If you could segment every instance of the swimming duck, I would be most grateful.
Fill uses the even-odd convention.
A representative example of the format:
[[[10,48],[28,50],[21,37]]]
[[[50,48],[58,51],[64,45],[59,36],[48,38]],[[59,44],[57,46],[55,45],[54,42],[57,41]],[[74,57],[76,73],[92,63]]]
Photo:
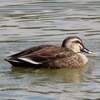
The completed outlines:
[[[82,40],[79,37],[75,36],[71,36],[66,38],[65,38],[62,43],[62,46],[61,47],[53,45],[43,45],[32,47],[30,48],[13,55],[10,56],[5,59],[7,61],[13,65],[13,66],[17,66],[28,67],[30,66],[34,68],[58,68],[73,67],[71,68],[81,67],[85,65],[88,61],[87,57],[83,54],[81,53],[84,52],[89,54],[93,54],[94,53],[86,48],[85,47]]]

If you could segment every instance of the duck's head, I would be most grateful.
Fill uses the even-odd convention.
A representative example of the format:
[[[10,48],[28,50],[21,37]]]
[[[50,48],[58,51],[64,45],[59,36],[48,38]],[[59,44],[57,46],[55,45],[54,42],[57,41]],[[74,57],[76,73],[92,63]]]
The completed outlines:
[[[94,54],[94,52],[89,50],[84,46],[83,42],[79,37],[75,36],[71,36],[67,38],[63,41],[62,46],[63,47],[69,48],[70,49],[77,53],[84,52],[90,54]]]

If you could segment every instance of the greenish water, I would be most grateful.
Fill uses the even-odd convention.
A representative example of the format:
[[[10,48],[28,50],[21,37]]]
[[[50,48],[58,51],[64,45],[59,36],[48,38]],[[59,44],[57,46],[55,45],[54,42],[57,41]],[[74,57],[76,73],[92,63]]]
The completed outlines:
[[[42,0],[16,0],[18,1],[10,0],[0,0],[0,100],[87,100],[100,100],[100,1],[98,0]],[[7,62],[3,59],[10,55],[30,47],[43,44],[50,44],[61,45],[62,40],[66,37],[71,35],[75,35],[81,37],[85,43],[86,47],[96,52],[96,57],[94,57],[87,55],[89,59],[89,63],[84,68],[76,69],[61,69],[57,70],[49,69],[43,69],[21,68],[13,67]]]

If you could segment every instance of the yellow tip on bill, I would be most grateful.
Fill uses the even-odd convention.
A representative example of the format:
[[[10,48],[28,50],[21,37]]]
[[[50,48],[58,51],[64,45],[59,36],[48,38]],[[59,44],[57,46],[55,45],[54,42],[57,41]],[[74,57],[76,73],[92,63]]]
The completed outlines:
[[[91,51],[91,54],[92,56],[96,56],[96,53],[93,51]]]

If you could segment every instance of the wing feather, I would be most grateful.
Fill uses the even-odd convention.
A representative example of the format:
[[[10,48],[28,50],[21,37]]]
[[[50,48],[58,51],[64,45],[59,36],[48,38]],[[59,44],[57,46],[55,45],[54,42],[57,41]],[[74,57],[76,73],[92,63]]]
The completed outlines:
[[[19,59],[23,61],[24,61],[35,64],[43,64],[41,63],[46,62],[52,60],[57,60],[67,57],[71,57],[72,55],[72,50],[70,53],[70,50],[65,48],[55,47],[46,47],[44,48],[39,50],[32,53],[18,58]]]

